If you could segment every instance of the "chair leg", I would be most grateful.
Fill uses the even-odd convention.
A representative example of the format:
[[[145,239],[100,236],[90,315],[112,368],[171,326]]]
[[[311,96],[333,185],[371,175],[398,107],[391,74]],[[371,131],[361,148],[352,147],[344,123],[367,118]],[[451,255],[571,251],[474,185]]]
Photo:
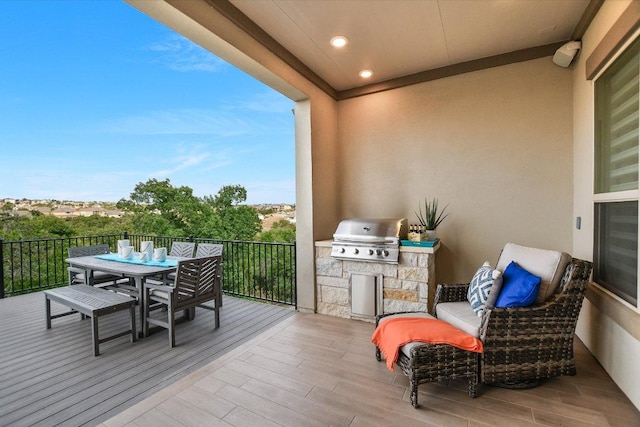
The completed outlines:
[[[410,382],[410,393],[411,403],[414,408],[418,408],[419,404],[418,403],[418,381],[411,377]]]
[[[215,327],[216,329],[219,328],[220,324],[220,308],[217,301],[215,301],[215,305],[216,304],[214,313],[215,319]]]
[[[168,318],[169,332],[169,336],[170,346],[171,348],[175,347],[175,317],[173,308],[170,304],[167,311]]]
[[[478,397],[477,396],[477,390],[478,380],[477,376],[476,376],[469,378],[468,385],[468,393],[469,397],[474,398]]]
[[[149,294],[149,290],[145,288],[143,292],[145,293],[144,295],[143,318],[141,320],[143,331],[143,337],[147,337],[149,332],[149,322],[148,322],[150,302],[149,300],[150,296]]]

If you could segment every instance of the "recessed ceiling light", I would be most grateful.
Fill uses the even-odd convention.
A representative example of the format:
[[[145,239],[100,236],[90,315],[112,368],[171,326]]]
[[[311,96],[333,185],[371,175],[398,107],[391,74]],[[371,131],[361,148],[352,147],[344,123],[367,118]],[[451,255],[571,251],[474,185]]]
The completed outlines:
[[[359,72],[360,77],[367,79],[365,78],[369,78],[373,75],[373,71],[369,70],[363,70]]]
[[[335,36],[330,40],[330,44],[335,47],[340,48],[345,46],[348,42],[348,38],[345,36]]]

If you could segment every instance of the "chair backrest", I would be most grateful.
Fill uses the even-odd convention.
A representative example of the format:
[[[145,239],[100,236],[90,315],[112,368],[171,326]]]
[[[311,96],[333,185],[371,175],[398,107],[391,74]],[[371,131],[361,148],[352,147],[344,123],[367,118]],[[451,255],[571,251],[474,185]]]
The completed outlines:
[[[199,243],[196,249],[196,253],[195,257],[198,258],[212,256],[221,256],[223,251],[223,245],[221,244]]]
[[[541,278],[540,290],[535,304],[541,304],[558,289],[560,282],[571,259],[570,255],[563,252],[526,247],[511,243],[507,243],[504,248],[497,263],[496,269],[504,272],[506,268],[511,261],[515,261],[524,269]]]
[[[169,255],[173,256],[182,257],[192,258],[194,253],[195,246],[195,242],[176,242],[178,241],[172,243],[171,249]]]
[[[197,302],[209,301],[216,298],[220,290],[219,279],[219,270],[221,263],[221,256],[210,256],[212,257],[195,258],[179,262],[173,287],[177,288],[177,302],[174,308],[179,309],[184,305],[192,305]]]
[[[82,246],[74,247],[69,247],[68,252],[69,258],[72,258],[84,256],[88,256],[104,254],[110,254],[110,248],[108,244],[97,244],[95,245]]]

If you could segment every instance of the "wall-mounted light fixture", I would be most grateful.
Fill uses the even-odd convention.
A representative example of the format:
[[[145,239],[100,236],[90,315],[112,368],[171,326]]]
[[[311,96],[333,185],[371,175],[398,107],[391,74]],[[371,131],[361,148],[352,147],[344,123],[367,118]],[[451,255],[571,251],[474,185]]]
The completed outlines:
[[[553,57],[553,62],[557,65],[565,68],[569,66],[581,47],[581,41],[572,41],[565,44],[557,49]]]

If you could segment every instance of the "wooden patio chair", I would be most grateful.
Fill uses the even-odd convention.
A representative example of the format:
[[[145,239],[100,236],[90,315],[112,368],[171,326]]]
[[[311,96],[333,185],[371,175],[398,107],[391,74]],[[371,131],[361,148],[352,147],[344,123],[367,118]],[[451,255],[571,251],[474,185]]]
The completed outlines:
[[[195,242],[186,242],[176,241],[172,243],[170,251],[168,255],[173,256],[187,258],[193,258],[194,254],[195,246]],[[177,273],[172,272],[163,277],[155,277],[150,279],[151,283],[162,282],[167,285],[171,285],[174,281]]]
[[[175,313],[184,310],[185,317],[190,318],[190,310],[199,307],[214,311],[215,315],[215,328],[219,327],[220,318],[218,301],[220,292],[219,271],[221,263],[221,255],[180,261],[178,265],[175,280],[172,286],[146,282],[144,286],[144,336],[148,334],[149,324],[155,325],[168,329],[170,346],[175,348]],[[150,305],[158,303],[167,307],[166,316],[166,320],[150,317]],[[214,306],[202,304],[213,300]]]
[[[99,271],[93,271],[91,277],[87,278],[84,270],[71,266],[67,268],[69,277],[69,285],[82,284],[91,284],[98,286],[106,284],[111,284],[115,285],[124,278],[121,276]],[[68,248],[68,254],[69,258],[106,254],[110,253],[110,248],[108,244],[97,244],[95,245],[81,246]]]
[[[195,242],[179,242],[177,241],[172,243],[169,255],[179,257],[191,258],[194,256]]]
[[[223,252],[223,244],[199,243],[196,248],[196,258],[211,256],[222,256]],[[224,264],[222,261],[219,270],[219,276],[221,291],[223,287],[222,277],[223,279],[223,272]],[[219,299],[217,303],[221,308],[222,304],[222,290],[219,294]]]

